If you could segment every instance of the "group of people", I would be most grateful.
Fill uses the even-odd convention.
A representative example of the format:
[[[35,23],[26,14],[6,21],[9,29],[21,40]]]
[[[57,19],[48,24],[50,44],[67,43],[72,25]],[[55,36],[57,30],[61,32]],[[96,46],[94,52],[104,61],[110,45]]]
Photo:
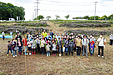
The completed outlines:
[[[10,50],[13,56],[13,57],[17,57],[17,51],[18,49],[18,54],[21,55],[23,54],[28,55],[34,55],[38,53],[42,54],[42,55],[46,54],[47,56],[47,57],[51,55],[56,56],[56,55],[60,56],[67,55],[72,55],[72,57],[75,52],[77,56],[80,56],[82,54],[83,57],[85,55],[87,58],[88,56],[88,50],[90,54],[91,57],[94,53],[95,47],[96,46],[95,43],[98,42],[98,57],[102,56],[103,59],[104,55],[104,48],[106,43],[106,39],[104,38],[102,34],[100,34],[100,37],[96,40],[94,36],[95,35],[90,35],[90,37],[89,37],[86,35],[76,35],[72,33],[70,34],[60,34],[58,33],[54,34],[51,29],[49,33],[48,33],[44,30],[42,33],[39,31],[34,34],[30,35],[28,31],[26,35],[25,35],[23,39],[22,38],[22,37],[18,31],[17,34],[14,39],[12,39],[11,43],[9,40],[8,42],[8,46],[7,57],[9,54],[9,50]],[[110,38],[110,42],[111,40],[110,44],[113,45],[113,36],[111,33]],[[101,49],[101,54],[100,52]]]

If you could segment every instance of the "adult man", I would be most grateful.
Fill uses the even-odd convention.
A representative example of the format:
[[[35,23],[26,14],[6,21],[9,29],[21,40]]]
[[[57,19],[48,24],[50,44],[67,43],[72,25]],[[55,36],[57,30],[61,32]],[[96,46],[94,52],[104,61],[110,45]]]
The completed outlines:
[[[4,41],[5,38],[5,34],[3,30],[2,35]]]
[[[113,34],[111,32],[110,39],[110,45],[113,45]]]
[[[54,32],[53,34],[52,30],[50,30],[50,34],[52,37],[53,39]]]
[[[101,55],[103,59],[104,55],[104,49],[106,42],[105,38],[101,35],[103,34],[100,34],[100,36],[97,41],[98,43],[98,57],[100,57],[100,48],[102,51]]]
[[[15,39],[18,41],[19,38],[22,43],[22,38],[20,34],[19,33],[18,31]]]
[[[47,37],[47,34],[44,29],[44,33],[43,31],[42,35],[44,38]]]
[[[83,55],[81,56],[84,56],[85,51],[86,53],[86,57],[88,57],[88,53],[87,55],[88,51],[87,53],[87,47],[89,42],[87,38],[86,39],[86,35],[85,34],[83,39],[82,39],[83,51]]]

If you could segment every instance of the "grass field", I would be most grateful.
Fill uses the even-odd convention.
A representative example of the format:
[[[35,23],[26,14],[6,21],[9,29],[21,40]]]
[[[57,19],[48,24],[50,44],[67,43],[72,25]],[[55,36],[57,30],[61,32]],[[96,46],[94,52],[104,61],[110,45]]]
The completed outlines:
[[[89,55],[88,58],[84,56],[80,56],[79,58],[75,53],[74,56],[65,56],[65,55],[61,57],[57,56],[53,56],[47,57],[46,55],[42,55],[38,54],[30,56],[26,56],[26,61],[25,60],[25,55],[19,56],[19,55],[15,58],[12,57],[12,55],[7,56],[7,41],[11,39],[8,39],[4,41],[1,38],[0,41],[0,71],[0,75],[33,75],[113,75],[113,46],[110,46],[109,43],[109,36],[105,35],[104,37],[106,38],[107,42],[106,46],[104,50],[105,58],[97,57],[98,52],[98,48],[96,46],[95,51],[95,52],[93,56],[90,56],[90,54],[87,55]],[[50,26],[45,28],[52,29],[54,33],[59,32],[59,33],[63,33],[66,30],[78,29],[83,30],[98,30],[98,31],[102,30],[109,31],[113,30],[113,27],[95,28],[75,28],[59,27],[59,24],[55,24],[54,22],[49,22],[51,21],[47,22]],[[26,62],[26,66],[25,67],[25,62]]]

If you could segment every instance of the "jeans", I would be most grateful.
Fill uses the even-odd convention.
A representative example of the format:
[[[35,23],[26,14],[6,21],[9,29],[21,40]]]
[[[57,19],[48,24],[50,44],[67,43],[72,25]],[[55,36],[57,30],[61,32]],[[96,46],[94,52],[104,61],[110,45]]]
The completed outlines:
[[[68,47],[65,47],[65,53],[67,56],[68,52]]]
[[[17,46],[19,47],[18,53],[21,53],[22,51],[22,47],[21,46]]]
[[[16,55],[17,55],[17,51],[16,50],[12,50],[13,56]],[[15,51],[15,55],[14,53]]]
[[[12,50],[10,49],[8,49],[7,54],[9,54],[9,50],[10,50],[12,54]]]
[[[86,56],[88,56],[87,53],[87,46],[83,46],[83,57],[86,52]]]
[[[47,56],[50,56],[50,51],[47,51]]]
[[[41,53],[44,54],[45,53],[44,48],[45,47],[41,47]]]
[[[104,47],[102,46],[98,46],[98,55],[100,55],[100,48],[102,51],[101,56],[104,56]]]

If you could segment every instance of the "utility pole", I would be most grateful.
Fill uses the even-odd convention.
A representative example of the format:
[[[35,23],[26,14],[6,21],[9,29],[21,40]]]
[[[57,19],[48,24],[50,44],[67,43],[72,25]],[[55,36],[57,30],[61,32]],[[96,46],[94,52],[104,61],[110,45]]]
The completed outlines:
[[[37,21],[38,19],[38,9],[39,11],[38,6],[39,2],[38,1],[40,0],[37,0],[36,4],[37,2],[37,10],[36,8],[37,12]]]
[[[95,21],[96,11],[96,3],[98,2],[95,2],[95,10],[94,19]]]

